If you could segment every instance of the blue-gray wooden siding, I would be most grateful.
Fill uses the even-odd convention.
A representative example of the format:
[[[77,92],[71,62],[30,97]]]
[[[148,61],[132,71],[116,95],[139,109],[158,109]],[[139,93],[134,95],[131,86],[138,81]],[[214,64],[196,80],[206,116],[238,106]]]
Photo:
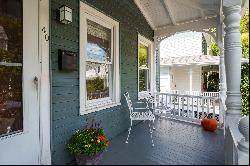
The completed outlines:
[[[121,85],[122,105],[83,116],[79,116],[79,70],[71,72],[63,72],[58,70],[58,49],[65,49],[70,51],[79,52],[79,8],[80,0],[50,0],[50,23],[51,49],[50,49],[51,90],[52,103],[51,114],[52,125],[51,136],[52,164],[65,164],[70,163],[73,158],[73,156],[69,154],[65,146],[71,135],[78,129],[84,128],[88,120],[93,118],[97,121],[102,120],[102,126],[110,139],[128,128],[129,122],[129,116],[122,94],[127,91],[131,94],[134,100],[137,96],[137,40],[138,32],[153,41],[153,31],[147,23],[145,19],[137,7],[132,0],[81,0],[116,20],[120,23],[120,63]],[[67,25],[59,23],[58,18],[58,10],[61,5],[67,5],[73,9],[73,21],[71,24]]]

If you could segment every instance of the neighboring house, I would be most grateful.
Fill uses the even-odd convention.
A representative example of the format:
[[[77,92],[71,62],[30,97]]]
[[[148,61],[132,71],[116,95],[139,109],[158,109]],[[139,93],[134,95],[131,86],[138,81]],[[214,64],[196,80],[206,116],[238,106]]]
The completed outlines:
[[[236,141],[246,136],[242,130],[238,131],[237,125],[241,116],[240,91],[236,88],[240,87],[239,68],[241,49],[237,41],[239,28],[237,20],[240,11],[244,13],[246,0],[235,0],[230,1],[206,0],[195,1],[191,0],[166,1],[158,0],[7,0],[0,0],[0,27],[4,27],[4,31],[0,29],[0,33],[5,32],[8,38],[8,48],[0,52],[0,164],[59,164],[71,164],[73,157],[67,150],[65,145],[75,131],[84,128],[93,119],[101,124],[108,138],[112,138],[127,130],[130,124],[130,117],[123,94],[128,91],[132,100],[137,101],[138,97],[145,91],[154,93],[160,90],[160,65],[159,46],[162,40],[176,33],[189,30],[203,32],[209,28],[218,28],[217,41],[221,43],[223,34],[218,32],[223,28],[222,17],[228,19],[225,26],[234,26],[227,29],[225,45],[225,53],[229,57],[226,71],[228,88],[228,100],[233,102],[227,106],[227,118],[234,118],[234,122],[229,121],[226,125],[235,125],[226,128],[226,138],[232,140],[230,133],[231,129],[243,133]],[[225,150],[225,155],[229,156],[230,149],[238,150],[234,142],[227,142],[226,147],[230,147],[229,151]],[[167,12],[166,3],[171,7],[172,12]],[[233,28],[237,34],[232,37],[230,33]],[[240,123],[243,127],[247,128],[246,123]],[[6,48],[4,41],[2,47]],[[244,158],[244,154],[239,156]]]
[[[174,35],[166,39],[161,43],[160,60],[161,67],[160,68],[160,91],[164,93],[164,92],[176,90],[181,91],[194,91],[203,92],[212,91],[208,84],[208,79],[211,74],[216,73],[219,87],[219,73],[220,57],[218,56],[207,55],[206,53],[210,52],[207,47],[204,53],[204,47],[208,46],[203,44],[202,39],[203,34],[199,32],[182,32]],[[242,63],[248,63],[248,59],[241,58]],[[205,35],[207,39],[209,35]]]

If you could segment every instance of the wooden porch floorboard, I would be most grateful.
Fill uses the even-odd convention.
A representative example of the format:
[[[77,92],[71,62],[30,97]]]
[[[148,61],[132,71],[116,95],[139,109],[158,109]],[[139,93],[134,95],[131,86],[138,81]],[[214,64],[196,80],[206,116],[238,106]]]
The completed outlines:
[[[129,143],[125,144],[128,131],[124,132],[112,139],[109,148],[104,153],[100,164],[105,165],[107,164],[112,165],[121,165],[125,164],[128,165],[132,164],[137,165],[203,165],[224,165],[224,139],[223,130],[218,130],[215,132],[209,132],[204,130],[198,125],[164,118],[161,120],[157,118],[155,122],[155,129],[153,135],[155,145],[153,148],[151,145],[150,132],[149,134],[148,122],[142,122],[132,127]]]

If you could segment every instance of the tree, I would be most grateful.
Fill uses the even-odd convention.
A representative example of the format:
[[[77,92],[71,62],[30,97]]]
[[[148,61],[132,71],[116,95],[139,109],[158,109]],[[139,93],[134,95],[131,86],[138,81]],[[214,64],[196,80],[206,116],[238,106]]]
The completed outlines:
[[[242,102],[243,106],[242,111],[243,115],[249,115],[249,63],[245,63],[247,64],[243,64],[241,68],[241,84]],[[249,60],[249,11],[248,8],[244,16],[241,21],[240,26],[241,24],[240,28],[242,43],[242,57],[244,58],[248,58]]]

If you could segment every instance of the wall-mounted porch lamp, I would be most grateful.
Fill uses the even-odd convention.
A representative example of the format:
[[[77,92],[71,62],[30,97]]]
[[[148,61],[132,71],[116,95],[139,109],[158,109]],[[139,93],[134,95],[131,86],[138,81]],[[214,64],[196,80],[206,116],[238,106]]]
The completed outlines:
[[[59,8],[60,12],[60,22],[66,24],[70,24],[72,21],[72,9],[64,5]]]

